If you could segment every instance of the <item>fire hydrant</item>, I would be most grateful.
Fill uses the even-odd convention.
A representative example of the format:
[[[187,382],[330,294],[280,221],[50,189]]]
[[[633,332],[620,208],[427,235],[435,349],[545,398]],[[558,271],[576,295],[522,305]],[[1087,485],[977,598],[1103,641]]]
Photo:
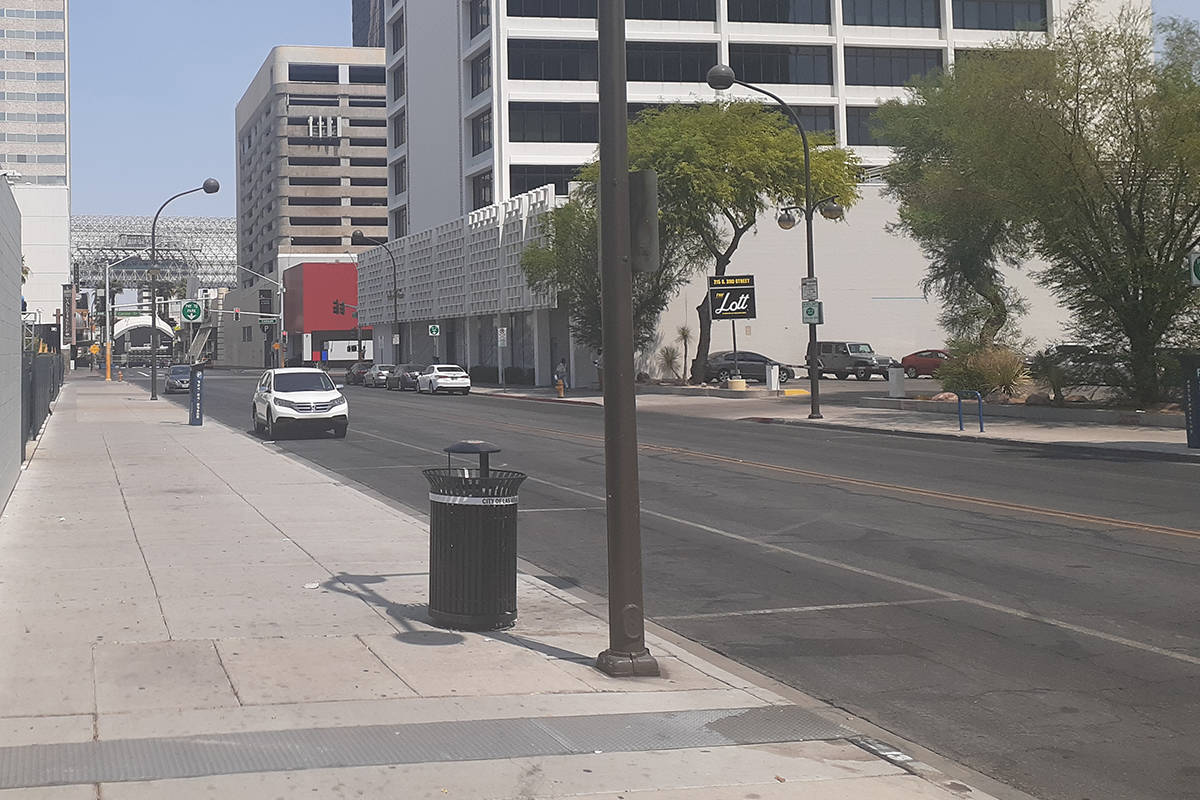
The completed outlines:
[[[565,395],[565,384],[562,378],[559,378],[555,384],[556,391],[559,398],[563,398]]]
[[[124,378],[123,377],[123,370],[118,370],[118,381],[123,382]]]

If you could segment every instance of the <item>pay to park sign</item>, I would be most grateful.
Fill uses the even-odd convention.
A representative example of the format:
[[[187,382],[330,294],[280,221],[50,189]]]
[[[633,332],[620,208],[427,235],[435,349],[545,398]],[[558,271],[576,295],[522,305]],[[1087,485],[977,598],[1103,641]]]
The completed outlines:
[[[756,313],[754,279],[753,275],[726,275],[708,277],[709,299],[712,319],[717,320],[755,319]]]

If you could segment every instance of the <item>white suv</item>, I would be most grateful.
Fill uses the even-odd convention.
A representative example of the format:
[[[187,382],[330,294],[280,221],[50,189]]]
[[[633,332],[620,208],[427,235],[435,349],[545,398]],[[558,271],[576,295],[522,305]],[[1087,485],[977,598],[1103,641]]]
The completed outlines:
[[[335,437],[345,438],[348,427],[348,402],[340,390],[342,385],[336,385],[323,370],[312,368],[285,368],[268,370],[261,376],[255,389],[252,402],[252,420],[255,432],[274,439],[281,429],[305,429],[332,430]]]

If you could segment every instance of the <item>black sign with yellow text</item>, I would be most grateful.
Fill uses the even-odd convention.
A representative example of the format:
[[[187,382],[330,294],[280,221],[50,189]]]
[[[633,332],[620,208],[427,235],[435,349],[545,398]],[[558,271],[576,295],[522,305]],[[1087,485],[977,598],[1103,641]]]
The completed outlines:
[[[754,277],[750,275],[726,275],[708,277],[709,299],[712,319],[754,319],[756,315]]]

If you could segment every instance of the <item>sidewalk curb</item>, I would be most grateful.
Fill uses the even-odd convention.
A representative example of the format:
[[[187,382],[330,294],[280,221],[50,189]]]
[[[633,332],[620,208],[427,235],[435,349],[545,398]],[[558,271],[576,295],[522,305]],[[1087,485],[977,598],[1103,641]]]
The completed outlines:
[[[578,399],[547,397],[542,397],[520,394],[510,394],[497,392],[481,391],[475,389],[472,394],[482,397],[539,402],[567,404],[596,407],[603,407],[602,403],[586,400]]]
[[[994,437],[965,433],[960,434],[858,425],[847,423],[801,420],[785,418],[759,417],[744,417],[737,421],[765,424],[818,427],[838,430],[931,439],[1012,445],[1085,453],[1093,455],[1111,457],[1115,455],[1126,454],[1143,460],[1152,459],[1182,463],[1200,463],[1200,454],[1176,453],[1141,448],[1105,447],[1085,443],[1055,442],[1041,442],[998,436]]]

